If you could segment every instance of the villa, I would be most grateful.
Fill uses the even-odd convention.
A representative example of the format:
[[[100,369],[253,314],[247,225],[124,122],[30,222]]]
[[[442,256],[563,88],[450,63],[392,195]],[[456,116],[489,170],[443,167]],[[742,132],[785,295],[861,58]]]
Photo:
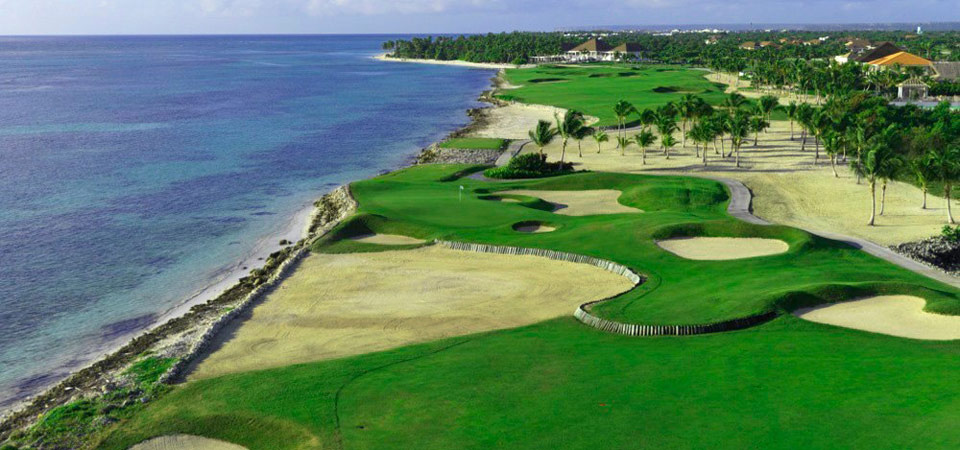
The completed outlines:
[[[633,43],[625,43],[615,47],[597,38],[594,38],[567,50],[561,54],[556,55],[538,56],[532,57],[532,61],[536,63],[574,63],[603,61],[610,62],[626,59],[640,60],[642,55],[642,50],[639,44]]]

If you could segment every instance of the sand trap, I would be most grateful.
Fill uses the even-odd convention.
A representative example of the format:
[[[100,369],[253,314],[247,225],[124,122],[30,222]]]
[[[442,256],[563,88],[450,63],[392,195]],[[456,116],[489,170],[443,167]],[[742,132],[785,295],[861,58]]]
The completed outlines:
[[[960,339],[960,316],[948,316],[924,312],[925,300],[918,297],[902,295],[873,297],[797,310],[793,313],[804,320],[901,337],[930,340],[949,340]]]
[[[556,230],[556,228],[542,223],[534,222],[524,222],[513,225],[513,229],[516,231],[526,233],[541,233],[552,232]]]
[[[665,250],[687,259],[700,260],[730,260],[772,255],[786,252],[789,248],[788,244],[782,241],[774,239],[750,238],[695,237],[693,238],[681,238],[658,241],[657,245]]]
[[[516,327],[571,314],[581,303],[618,294],[633,288],[632,283],[625,278],[595,267],[532,256],[514,256],[459,251],[433,246],[406,251],[390,251],[375,253],[312,255],[304,259],[293,275],[250,312],[228,325],[218,336],[209,355],[198,364],[188,379],[200,379],[226,374],[379,351],[414,343],[489,330]]]
[[[604,214],[631,213],[643,212],[638,209],[622,205],[617,200],[622,193],[617,190],[593,190],[569,191],[522,190],[499,191],[500,194],[508,194],[521,195],[540,198],[555,205],[554,213],[571,216],[580,216]]]
[[[494,201],[506,203],[518,203],[522,200],[514,198],[491,195],[489,196],[479,197],[484,200]]]
[[[348,238],[358,242],[383,245],[410,245],[423,243],[426,241],[402,235],[380,234],[368,234]]]
[[[245,447],[219,440],[191,435],[177,434],[175,435],[163,436],[151,439],[130,447],[130,450],[245,450]]]

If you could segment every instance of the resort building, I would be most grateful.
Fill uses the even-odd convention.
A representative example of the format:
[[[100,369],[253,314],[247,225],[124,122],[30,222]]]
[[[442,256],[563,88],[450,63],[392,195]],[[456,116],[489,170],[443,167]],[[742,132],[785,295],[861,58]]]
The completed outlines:
[[[838,56],[833,59],[840,63],[853,62],[868,63],[904,50],[889,42],[883,42],[875,44],[869,44],[865,47],[847,46],[852,50],[846,54]]]
[[[534,63],[574,63],[603,61],[610,62],[622,60],[640,60],[642,55],[642,50],[639,44],[633,43],[625,43],[618,46],[614,47],[599,39],[594,38],[567,50],[561,54],[557,55],[535,56],[531,58]]]
[[[931,61],[916,55],[904,51],[900,51],[865,63],[875,68],[886,68],[898,66],[904,67],[915,66],[920,66],[928,68],[932,71],[933,67]]]

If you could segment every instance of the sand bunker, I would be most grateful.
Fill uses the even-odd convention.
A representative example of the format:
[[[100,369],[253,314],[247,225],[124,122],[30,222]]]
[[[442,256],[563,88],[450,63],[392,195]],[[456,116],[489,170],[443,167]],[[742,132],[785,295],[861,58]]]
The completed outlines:
[[[533,256],[513,256],[459,251],[433,246],[407,251],[390,251],[378,253],[311,255],[304,259],[294,274],[249,313],[228,325],[213,344],[211,353],[196,366],[189,379],[207,378],[232,373],[379,351],[404,345],[489,330],[516,327],[570,314],[582,303],[618,294],[632,288],[632,283],[625,278],[592,266],[552,260]]]
[[[358,242],[383,245],[410,245],[423,243],[426,241],[402,235],[380,234],[368,234],[348,238]]]
[[[810,321],[901,337],[930,340],[949,340],[960,339],[960,316],[948,316],[924,312],[925,300],[918,297],[902,295],[872,297],[845,302],[801,309],[794,312],[796,316]]]
[[[556,230],[556,228],[539,222],[522,222],[513,225],[513,230],[524,233],[542,233],[551,232]]]
[[[580,216],[604,214],[631,213],[643,212],[638,209],[622,205],[617,200],[622,192],[614,190],[553,191],[537,190],[511,190],[498,193],[520,195],[540,198],[555,205],[553,213],[572,216]]]
[[[177,434],[175,435],[163,436],[151,439],[130,447],[130,450],[245,450],[245,447],[223,441],[192,435]]]
[[[786,252],[789,248],[788,244],[782,241],[773,239],[749,238],[699,237],[692,238],[681,238],[658,241],[657,245],[665,250],[687,259],[700,260],[730,260],[772,255]]]
[[[490,196],[479,197],[484,200],[494,201],[506,203],[518,203],[522,201],[516,198],[506,197],[492,195]]]

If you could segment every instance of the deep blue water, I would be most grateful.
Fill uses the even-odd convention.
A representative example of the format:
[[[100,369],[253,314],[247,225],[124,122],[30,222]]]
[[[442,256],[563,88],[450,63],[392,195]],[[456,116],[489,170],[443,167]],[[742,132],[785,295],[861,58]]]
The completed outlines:
[[[291,215],[334,186],[398,166],[423,146],[468,121],[465,109],[476,106],[475,97],[488,86],[492,71],[372,61],[384,36],[263,37],[138,37],[0,38],[0,404],[65,375],[66,369],[83,362],[91,350],[103,350],[188,297],[250,252],[253,244],[290,221]]]

